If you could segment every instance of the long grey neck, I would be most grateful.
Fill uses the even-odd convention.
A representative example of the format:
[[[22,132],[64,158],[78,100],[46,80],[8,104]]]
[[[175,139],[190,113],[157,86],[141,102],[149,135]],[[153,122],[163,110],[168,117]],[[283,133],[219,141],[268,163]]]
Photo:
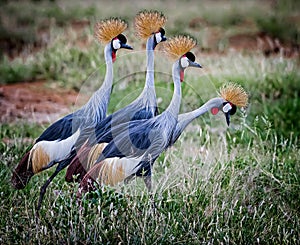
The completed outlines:
[[[167,109],[165,110],[167,111],[173,115],[176,119],[178,117],[179,109],[180,109],[181,95],[181,90],[180,73],[180,69],[179,60],[177,60],[173,65],[172,70],[172,74],[174,85],[174,90],[172,99]]]
[[[182,132],[190,122],[199,117],[210,110],[215,107],[219,108],[221,104],[225,101],[224,100],[223,98],[213,98],[208,101],[203,105],[199,108],[193,111],[187,113],[181,114],[178,117],[178,124],[180,127]]]
[[[97,118],[97,120],[101,119],[102,120],[106,115],[108,105],[112,88],[113,78],[113,71],[112,54],[111,43],[110,43],[105,46],[104,53],[105,60],[106,64],[106,72],[103,84],[102,85],[92,96],[84,107],[85,111],[85,113],[90,114],[92,114],[89,116]]]
[[[146,46],[147,56],[146,80],[144,89],[150,89],[148,88],[154,89],[154,35],[153,35],[148,38]]]
[[[113,70],[112,51],[111,45],[110,43],[106,45],[104,50],[104,54],[106,65],[106,72],[103,84],[96,92],[97,96],[98,94],[102,97],[98,99],[100,99],[104,102],[107,108],[109,101],[112,88],[113,78]]]
[[[140,96],[139,97],[143,102],[144,105],[151,106],[156,106],[156,95],[154,81],[154,47],[155,49],[154,42],[154,35],[153,35],[148,38],[146,45],[147,58],[146,77],[145,85],[143,90]]]

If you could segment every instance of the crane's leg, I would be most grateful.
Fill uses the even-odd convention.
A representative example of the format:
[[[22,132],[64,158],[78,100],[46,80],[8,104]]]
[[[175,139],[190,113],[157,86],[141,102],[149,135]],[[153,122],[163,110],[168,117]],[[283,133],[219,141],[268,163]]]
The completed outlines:
[[[157,207],[155,203],[153,194],[152,193],[152,182],[151,173],[150,175],[144,176],[143,177],[144,182],[148,190],[150,198],[151,205],[154,212],[155,214],[157,210]]]
[[[41,188],[40,190],[40,194],[37,208],[36,212],[37,218],[39,215],[39,210],[40,210],[43,198],[46,192],[46,190],[48,186],[59,172],[65,168],[65,167],[69,164],[65,162],[61,162],[57,167],[55,171],[49,178]]]
[[[143,177],[144,182],[147,188],[149,193],[151,194],[152,188],[152,184],[151,173],[150,175],[144,176]]]
[[[125,185],[129,184],[129,182],[136,176],[134,175],[135,174],[131,175],[128,177],[124,179],[124,183]]]

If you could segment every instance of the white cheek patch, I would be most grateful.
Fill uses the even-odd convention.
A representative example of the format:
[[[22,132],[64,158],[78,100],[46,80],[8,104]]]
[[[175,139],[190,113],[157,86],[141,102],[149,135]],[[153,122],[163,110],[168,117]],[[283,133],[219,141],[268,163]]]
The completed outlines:
[[[182,68],[185,68],[189,66],[189,62],[187,57],[183,57],[181,60],[181,64]]]
[[[159,43],[160,43],[162,39],[161,34],[160,32],[159,32],[155,34],[156,42]]]
[[[228,102],[226,105],[225,103],[225,106],[223,108],[223,112],[226,113],[233,108],[232,107]]]
[[[112,45],[115,50],[116,50],[120,49],[121,45],[119,40],[117,38],[115,41],[114,39]]]

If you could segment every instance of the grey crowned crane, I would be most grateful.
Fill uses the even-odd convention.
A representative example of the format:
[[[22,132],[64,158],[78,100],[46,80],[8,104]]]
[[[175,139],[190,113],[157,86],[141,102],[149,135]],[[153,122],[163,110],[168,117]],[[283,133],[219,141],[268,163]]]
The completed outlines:
[[[168,144],[168,147],[172,146],[177,140],[188,124],[205,113],[210,111],[214,116],[220,111],[225,114],[226,121],[229,127],[231,115],[235,114],[237,107],[245,107],[248,103],[248,96],[244,89],[241,86],[234,83],[226,83],[220,90],[220,97],[212,98],[199,108],[191,112],[178,115],[178,121],[176,127]],[[93,166],[83,179],[80,184],[79,190],[82,192],[78,193],[79,198],[83,193],[92,189],[94,187],[90,184],[97,180],[100,185],[101,184],[109,185],[113,186],[120,182],[128,180],[133,176],[136,175],[134,167],[140,165],[140,159],[136,158],[129,159],[125,157],[125,158],[116,157],[114,158],[107,158],[100,163]],[[88,160],[92,162],[96,161],[95,157],[100,155],[94,155]]]
[[[69,182],[73,181],[73,175],[77,176],[77,181],[81,180],[89,168],[86,162],[87,157],[92,147],[92,152],[97,151],[103,146],[96,144],[96,139],[95,135],[102,134],[109,131],[112,126],[121,124],[133,120],[148,119],[153,117],[158,114],[154,81],[154,51],[156,46],[161,42],[166,40],[165,33],[163,27],[166,21],[166,17],[160,12],[152,10],[153,11],[143,11],[137,14],[135,18],[134,24],[137,36],[143,39],[147,39],[146,48],[147,56],[146,79],[143,91],[138,98],[125,107],[117,111],[110,115],[98,124],[97,124],[96,128],[90,128],[84,131],[80,136],[80,142],[84,141],[89,136],[89,140],[80,150],[82,143],[77,142],[76,146],[79,150],[76,156],[75,151],[70,156],[69,161],[72,160],[66,174],[66,181]]]
[[[123,20],[116,18],[111,18],[100,22],[95,25],[95,36],[101,43],[105,44],[104,53],[106,64],[106,73],[104,81],[102,85],[82,108],[60,119],[47,128],[37,140],[31,150],[25,154],[13,172],[11,181],[13,186],[17,189],[23,189],[27,184],[33,175],[50,167],[58,161],[65,158],[76,141],[82,129],[98,123],[105,118],[112,88],[113,76],[113,63],[116,58],[116,53],[120,48],[133,49],[125,43],[127,42],[125,35],[121,34],[127,27],[127,25]]]
[[[226,83],[220,90],[220,97],[212,98],[199,108],[193,111],[178,115],[178,122],[167,147],[172,146],[177,140],[188,124],[205,113],[210,111],[214,116],[220,111],[225,114],[226,121],[229,127],[231,115],[235,114],[237,107],[245,107],[248,103],[248,96],[244,89],[241,86],[234,83]],[[109,185],[113,186],[120,182],[128,180],[135,175],[133,167],[140,165],[140,159],[136,158],[137,159],[120,158],[116,157],[114,158],[108,158],[92,167],[80,183],[80,189],[79,197],[83,193],[92,189],[91,184],[96,180],[101,185]],[[91,155],[88,161],[94,162],[100,154]]]
[[[119,125],[111,129],[109,133],[113,136],[113,140],[107,144],[103,144],[103,150],[97,160],[95,165],[85,176],[80,184],[84,192],[94,186],[87,184],[96,180],[100,171],[100,182],[107,184],[115,184],[123,180],[126,181],[135,176],[143,177],[145,183],[148,189],[151,190],[151,172],[152,166],[157,157],[168,147],[172,139],[173,132],[176,128],[181,99],[181,83],[184,77],[184,70],[188,67],[194,67],[201,68],[201,64],[195,63],[195,56],[189,51],[197,44],[194,40],[187,36],[178,36],[167,41],[164,46],[165,52],[175,58],[176,60],[172,68],[172,74],[174,85],[174,90],[171,102],[167,108],[162,114],[150,119],[132,121],[124,125]],[[103,135],[98,143],[104,142],[107,135]]]
[[[140,96],[134,101],[124,108],[121,109],[108,116],[100,122],[84,129],[80,133],[77,141],[73,143],[68,155],[63,160],[59,161],[58,165],[54,173],[49,178],[41,188],[37,211],[40,209],[42,200],[48,186],[56,175],[63,169],[70,164],[73,164],[67,169],[66,180],[70,182],[73,180],[73,175],[79,173],[83,177],[86,172],[84,162],[84,157],[80,158],[76,156],[77,153],[86,156],[91,148],[95,143],[95,134],[99,132],[103,133],[109,131],[111,126],[121,124],[129,121],[154,117],[157,113],[157,109],[156,96],[154,84],[154,50],[158,43],[166,40],[163,27],[166,21],[166,17],[157,11],[143,11],[138,14],[135,19],[135,28],[139,37],[144,38],[148,38],[147,43],[147,70],[145,86]],[[94,144],[84,144],[81,150],[80,148],[87,139]],[[76,149],[80,149],[79,153]]]

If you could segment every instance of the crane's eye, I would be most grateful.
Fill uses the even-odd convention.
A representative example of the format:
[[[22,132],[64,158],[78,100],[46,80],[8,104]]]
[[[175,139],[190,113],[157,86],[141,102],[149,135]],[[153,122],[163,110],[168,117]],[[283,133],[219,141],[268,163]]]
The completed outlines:
[[[185,54],[188,59],[193,62],[195,62],[195,56],[192,52],[188,52]]]
[[[127,43],[127,39],[126,38],[123,34],[120,34],[116,37],[119,39],[121,43],[126,44]]]

